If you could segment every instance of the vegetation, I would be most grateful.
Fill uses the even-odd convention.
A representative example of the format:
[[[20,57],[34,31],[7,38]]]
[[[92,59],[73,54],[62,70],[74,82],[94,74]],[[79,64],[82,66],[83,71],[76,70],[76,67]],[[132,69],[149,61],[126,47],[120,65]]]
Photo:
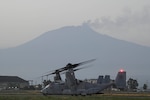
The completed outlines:
[[[0,95],[0,100],[150,100],[150,97],[148,96],[123,96],[117,95],[119,96],[115,95],[116,96],[112,95],[100,95],[84,96],[64,96],[60,95],[58,96],[54,95],[50,96],[34,95]]]
[[[50,83],[52,82],[49,80],[45,80],[43,81],[44,87]]]
[[[143,87],[144,90],[147,90],[147,86],[148,88],[147,84],[144,84]]]
[[[124,99],[120,97],[103,97],[101,96],[102,97],[94,96],[89,97],[89,96],[84,97],[78,96],[78,97],[64,96],[46,96],[48,97],[40,96],[0,96],[0,100],[99,100],[97,99],[104,100],[120,100],[118,99],[122,100],[126,100],[128,98]],[[137,99],[138,98],[134,99],[137,100]],[[130,98],[129,100],[131,100]],[[146,100],[145,98],[144,100]]]
[[[0,91],[0,100],[150,100],[150,94],[148,93],[142,92],[144,93],[130,92],[131,93],[127,92],[112,92],[104,94],[100,94],[88,96],[78,96],[62,95],[55,95],[43,96],[40,92],[39,90],[21,90],[17,91],[7,90],[5,91]]]
[[[127,82],[128,88],[131,90],[137,89],[138,85],[138,84],[137,80],[130,78],[129,79]]]

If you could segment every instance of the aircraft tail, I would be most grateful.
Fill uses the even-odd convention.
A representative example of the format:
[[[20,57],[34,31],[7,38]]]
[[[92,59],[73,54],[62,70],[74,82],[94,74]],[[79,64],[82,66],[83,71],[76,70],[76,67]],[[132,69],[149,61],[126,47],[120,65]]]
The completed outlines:
[[[66,81],[67,85],[72,91],[72,92],[76,90],[77,82],[77,81],[75,77],[73,69],[69,69],[66,73]]]
[[[103,84],[110,83],[111,79],[110,81],[110,75],[105,75],[105,77],[103,76],[99,76],[97,80],[98,85],[99,84]]]

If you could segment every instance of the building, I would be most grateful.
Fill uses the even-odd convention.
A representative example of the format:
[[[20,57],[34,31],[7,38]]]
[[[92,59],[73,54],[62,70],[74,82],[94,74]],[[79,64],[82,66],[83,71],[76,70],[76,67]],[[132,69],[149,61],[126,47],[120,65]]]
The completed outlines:
[[[123,90],[127,89],[126,88],[126,71],[122,70],[120,70],[117,75],[115,82],[118,89]]]
[[[0,90],[7,89],[22,89],[29,86],[29,82],[17,76],[0,76]]]

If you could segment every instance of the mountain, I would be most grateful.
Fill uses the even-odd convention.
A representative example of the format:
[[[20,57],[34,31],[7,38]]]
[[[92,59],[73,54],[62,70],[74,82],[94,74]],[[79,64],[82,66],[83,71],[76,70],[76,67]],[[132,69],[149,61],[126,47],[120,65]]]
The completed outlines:
[[[0,71],[1,75],[18,75],[27,79],[31,79],[39,76],[43,74],[41,73],[47,72],[54,69],[64,67],[68,63],[77,63],[91,59],[96,58],[97,60],[88,65],[92,65],[92,67],[76,72],[77,77],[82,79],[87,78],[96,78],[100,75],[108,74],[112,76],[111,77],[115,78],[115,76],[119,69],[122,68],[126,70],[128,77],[134,77],[139,80],[145,78],[149,76],[150,58],[150,48],[139,45],[125,41],[120,40],[104,35],[98,33],[94,31],[87,25],[83,24],[82,26],[70,26],[47,32],[35,39],[22,45],[13,48],[3,49],[0,50],[0,66],[1,70]]]

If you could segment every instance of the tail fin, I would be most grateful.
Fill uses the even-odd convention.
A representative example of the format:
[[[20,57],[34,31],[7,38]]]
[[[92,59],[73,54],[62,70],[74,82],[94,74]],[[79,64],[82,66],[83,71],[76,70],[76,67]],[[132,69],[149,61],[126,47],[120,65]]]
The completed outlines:
[[[126,71],[122,70],[120,70],[117,75],[115,82],[116,87],[121,90],[125,90],[126,88]]]
[[[105,75],[105,77],[103,76],[99,76],[97,80],[98,85],[99,84],[103,84],[110,83],[110,75]]]
[[[72,92],[76,90],[77,82],[77,81],[75,77],[73,69],[69,69],[66,73],[66,81],[67,85],[72,91]]]

